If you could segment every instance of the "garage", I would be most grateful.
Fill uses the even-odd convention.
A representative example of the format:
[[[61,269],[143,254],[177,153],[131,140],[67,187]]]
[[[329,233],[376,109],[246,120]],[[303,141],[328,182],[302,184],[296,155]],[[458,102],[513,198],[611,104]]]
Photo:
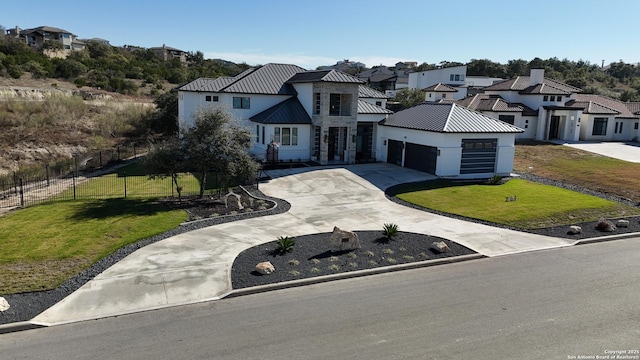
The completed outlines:
[[[436,174],[437,151],[436,147],[429,146],[410,143],[406,143],[405,156],[405,167],[429,173]]]
[[[403,146],[403,142],[394,140],[388,140],[387,163],[393,164],[395,165],[402,166],[402,158]]]
[[[496,157],[497,151],[497,139],[493,138],[494,139],[462,139],[462,153],[460,167],[460,174],[493,173],[495,172]]]

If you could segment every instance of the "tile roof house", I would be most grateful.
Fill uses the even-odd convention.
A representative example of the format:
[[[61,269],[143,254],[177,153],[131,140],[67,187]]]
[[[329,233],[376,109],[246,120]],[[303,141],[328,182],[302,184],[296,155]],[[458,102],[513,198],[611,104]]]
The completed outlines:
[[[182,50],[167,46],[164,44],[160,47],[151,47],[150,49],[155,53],[157,57],[164,61],[170,61],[174,59],[179,59],[181,63],[186,63],[186,58],[187,52]]]
[[[295,65],[283,64],[266,64],[245,71],[233,77],[199,78],[179,88],[178,110],[181,129],[193,126],[193,113],[211,106],[222,106],[228,108],[232,115],[254,132],[255,138],[252,153],[261,160],[298,161],[315,161],[321,164],[385,161],[445,176],[460,177],[489,177],[497,173],[506,174],[511,171],[515,135],[523,130],[454,104],[424,104],[393,115],[386,107],[386,95],[365,85],[361,79],[334,69],[308,71]],[[424,113],[433,124],[416,122],[416,126],[408,126],[414,112]],[[435,166],[426,167],[421,151],[427,149],[432,154],[443,154],[437,159],[428,158],[428,163]],[[479,158],[474,149],[483,152]]]
[[[54,27],[44,26],[28,29],[21,29],[17,26],[14,28],[6,30],[6,35],[12,37],[20,39],[33,48],[42,49],[46,44],[55,42],[60,44],[61,50],[53,49],[45,51],[46,56],[63,58],[73,50],[82,50],[84,47],[84,43],[78,40],[76,35],[66,30]]]
[[[507,107],[493,108],[480,107],[480,101],[465,99],[457,103],[493,116],[497,115],[502,120],[522,128],[526,131],[518,137],[540,140],[589,141],[637,141],[640,135],[638,124],[640,120],[640,114],[631,110],[638,106],[633,103],[626,103],[599,95],[582,94],[582,90],[564,83],[544,77],[544,69],[532,69],[529,76],[522,76],[496,83],[483,89],[484,93],[480,99],[487,100],[487,96],[497,104],[502,101]]]

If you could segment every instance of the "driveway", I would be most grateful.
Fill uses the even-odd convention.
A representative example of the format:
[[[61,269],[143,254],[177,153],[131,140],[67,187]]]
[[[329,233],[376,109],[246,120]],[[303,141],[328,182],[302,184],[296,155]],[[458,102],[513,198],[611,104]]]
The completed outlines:
[[[569,240],[519,232],[448,218],[396,204],[386,199],[383,189],[395,184],[425,180],[432,177],[428,174],[387,164],[369,164],[331,168],[325,167],[270,171],[273,180],[259,186],[266,195],[283,198],[291,203],[291,209],[286,213],[222,224],[178,235],[147,246],[128,256],[34,319],[32,323],[50,325],[92,319],[179,305],[219,299],[231,291],[230,271],[235,257],[244,249],[274,240],[281,235],[294,236],[330,231],[336,226],[350,230],[378,230],[385,223],[392,222],[399,225],[400,230],[434,235],[455,241],[487,256],[494,256],[571,245]]]

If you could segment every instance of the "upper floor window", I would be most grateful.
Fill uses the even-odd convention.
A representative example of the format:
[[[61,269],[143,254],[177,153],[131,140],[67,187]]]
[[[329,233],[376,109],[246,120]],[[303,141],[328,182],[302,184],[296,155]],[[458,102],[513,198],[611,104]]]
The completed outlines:
[[[381,108],[382,104],[382,101],[376,101],[376,106],[380,106]]]
[[[562,101],[562,96],[557,96],[557,101],[560,102]]]
[[[330,103],[329,116],[351,116],[351,94],[330,94]]]
[[[249,109],[250,107],[250,98],[248,97],[233,97],[233,108],[236,109]]]
[[[514,125],[515,117],[514,115],[499,115],[499,120],[500,120],[509,124]]]
[[[555,96],[550,96],[550,101],[553,102],[555,101]]]
[[[314,109],[313,114],[320,114],[321,107],[320,106],[321,94],[319,93],[314,93]]]
[[[546,95],[543,96],[543,101],[548,101],[548,96]]]
[[[219,97],[217,96],[206,95],[205,97],[205,101],[210,102],[217,102],[219,101]]]

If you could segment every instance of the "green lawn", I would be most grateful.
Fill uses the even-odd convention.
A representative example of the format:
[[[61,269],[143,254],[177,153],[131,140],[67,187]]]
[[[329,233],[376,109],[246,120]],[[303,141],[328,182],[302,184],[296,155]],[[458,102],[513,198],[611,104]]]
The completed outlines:
[[[397,197],[408,202],[427,208],[453,214],[521,228],[532,229],[590,221],[606,218],[640,215],[639,209],[572,191],[518,179],[513,179],[501,185],[458,183],[443,180],[407,185],[399,190]],[[517,201],[506,201],[506,197],[514,197]]]

